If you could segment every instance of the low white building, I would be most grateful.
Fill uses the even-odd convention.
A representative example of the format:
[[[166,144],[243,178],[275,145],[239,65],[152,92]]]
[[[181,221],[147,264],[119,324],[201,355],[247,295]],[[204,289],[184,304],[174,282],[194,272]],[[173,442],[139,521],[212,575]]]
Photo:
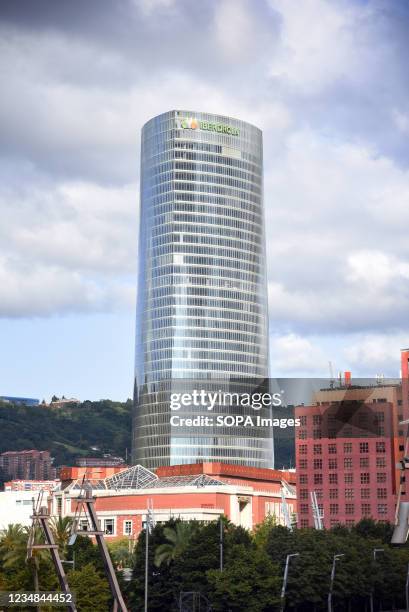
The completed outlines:
[[[5,491],[0,493],[0,530],[7,529],[9,524],[20,524],[24,526],[29,526],[31,523],[31,518],[33,507],[33,497],[36,501],[38,493],[31,491]],[[45,503],[49,494],[45,492],[43,499]]]

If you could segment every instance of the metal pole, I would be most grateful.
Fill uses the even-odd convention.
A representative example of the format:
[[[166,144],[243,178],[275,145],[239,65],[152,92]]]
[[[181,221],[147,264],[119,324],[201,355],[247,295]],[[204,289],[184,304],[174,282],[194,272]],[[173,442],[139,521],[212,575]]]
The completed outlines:
[[[145,531],[146,535],[145,544],[145,589],[144,610],[146,612],[148,612],[148,571],[149,549],[149,518],[147,513],[146,522],[146,526]]]
[[[408,565],[407,574],[405,587],[406,605],[406,611],[409,612],[409,562]]]
[[[220,526],[219,537],[220,557],[220,571],[223,571],[223,528],[222,515],[220,515],[219,526]]]
[[[374,600],[373,602],[374,596],[374,586],[372,586],[370,593],[370,612],[374,612]],[[373,559],[375,563],[376,561],[376,554],[379,552],[384,552],[384,549],[376,548],[374,549],[373,550]]]
[[[333,588],[335,576],[336,562],[345,554],[335,554],[333,558],[333,562],[332,567],[330,581],[330,587],[328,595],[328,612],[332,612],[332,600]]]
[[[281,603],[280,612],[284,612],[285,606],[285,600],[286,588],[288,579],[289,567],[290,558],[293,557],[299,556],[299,553],[294,553],[286,556],[286,560],[284,573],[282,589],[281,594]]]

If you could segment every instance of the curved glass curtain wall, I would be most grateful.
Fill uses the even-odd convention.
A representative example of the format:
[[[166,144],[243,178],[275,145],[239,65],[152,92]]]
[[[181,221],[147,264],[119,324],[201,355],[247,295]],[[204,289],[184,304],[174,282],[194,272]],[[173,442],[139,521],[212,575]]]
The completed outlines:
[[[136,341],[135,396],[133,431],[133,461],[152,469],[162,465],[208,461],[219,461],[263,467],[273,467],[273,450],[269,432],[261,428],[227,427],[182,428],[170,426],[169,394],[176,379],[206,379],[205,388],[218,387],[217,380],[242,377],[263,378],[268,376],[268,327],[263,204],[262,133],[258,128],[237,119],[188,110],[167,112],[148,121],[142,131],[141,170],[141,200]],[[200,129],[198,122],[223,124],[239,134]],[[218,413],[229,414],[229,409],[223,408]]]

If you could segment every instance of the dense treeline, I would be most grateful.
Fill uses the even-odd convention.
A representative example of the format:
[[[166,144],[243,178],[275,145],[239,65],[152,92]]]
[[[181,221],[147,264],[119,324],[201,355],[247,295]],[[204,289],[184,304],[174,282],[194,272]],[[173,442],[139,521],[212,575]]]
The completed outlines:
[[[0,402],[0,452],[29,449],[50,450],[56,465],[72,465],[76,457],[83,455],[98,455],[98,451],[92,450],[91,447],[98,447],[101,452],[110,452],[116,455],[125,456],[125,451],[130,449],[131,441],[131,426],[132,420],[131,411],[132,403],[130,399],[125,403],[102,400],[100,401],[86,401],[80,404],[61,408],[51,408],[43,405],[31,407]]]
[[[268,520],[252,534],[231,524],[225,524],[224,551],[224,570],[219,572],[219,527],[216,523],[191,525],[189,534],[177,532],[177,524],[170,526],[174,533],[169,532],[169,526],[157,525],[151,536],[150,581],[150,608],[152,612],[162,610],[176,611],[180,591],[197,591],[204,594],[215,611],[242,611],[265,612],[278,611],[286,554],[299,553],[291,562],[285,609],[300,612],[315,612],[326,610],[332,563],[334,554],[345,554],[337,564],[333,595],[335,610],[349,612],[369,610],[369,595],[373,590],[374,610],[391,610],[399,607],[404,608],[405,582],[409,556],[409,547],[392,548],[389,544],[391,535],[391,526],[364,520],[351,529],[340,527],[325,531],[307,529],[290,531],[284,527],[275,525],[273,520]],[[141,533],[136,547],[133,580],[129,588],[129,597],[132,609],[141,609],[143,600],[145,533]],[[384,549],[373,560],[373,550],[376,548]],[[165,544],[165,559],[160,558],[161,549]],[[155,554],[161,565],[155,566]]]
[[[285,610],[295,612],[317,612],[326,610],[333,554],[344,554],[337,565],[333,593],[334,612],[369,612],[369,595],[373,593],[374,611],[404,609],[405,581],[409,558],[409,546],[390,547],[391,526],[364,520],[351,529],[340,527],[325,531],[307,529],[290,531],[284,527],[276,525],[273,519],[267,519],[255,532],[251,533],[224,520],[223,572],[220,568],[219,523],[182,523],[179,519],[156,525],[149,536],[149,612],[177,612],[180,593],[193,592],[202,595],[202,605],[206,599],[214,612],[278,612],[286,554],[300,553],[291,561]],[[68,579],[71,589],[76,592],[79,612],[110,610],[111,603],[109,589],[97,549],[89,539],[79,536],[73,548],[68,545],[70,519],[58,519],[52,525],[62,558],[71,561],[75,558],[75,569],[68,569]],[[57,590],[57,582],[48,552],[39,549],[28,565],[25,561],[27,534],[22,527],[14,525],[0,533],[0,590],[33,590],[36,582],[40,590]],[[129,541],[125,538],[110,545],[111,553],[130,611],[142,610],[144,601],[145,555],[145,532],[141,532],[132,554]],[[132,568],[132,579],[126,583],[120,570],[125,567]],[[373,550],[382,549],[374,560]]]

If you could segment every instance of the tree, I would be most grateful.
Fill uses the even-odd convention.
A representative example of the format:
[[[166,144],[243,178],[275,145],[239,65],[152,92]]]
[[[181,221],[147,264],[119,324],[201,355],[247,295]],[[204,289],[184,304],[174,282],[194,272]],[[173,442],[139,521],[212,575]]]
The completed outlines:
[[[75,569],[80,570],[85,566],[89,564],[93,565],[99,573],[104,574],[104,567],[103,562],[97,547],[88,536],[84,536],[78,535],[73,545],[67,547],[67,560],[71,561],[75,558]]]
[[[164,527],[164,535],[167,541],[156,548],[155,553],[154,562],[157,567],[160,567],[163,562],[168,564],[184,553],[194,532],[195,526],[193,523],[179,521],[174,527]]]
[[[209,598],[215,611],[224,611],[239,612],[243,610],[243,604],[245,601],[245,609],[254,612],[265,612],[274,610],[279,601],[281,578],[278,571],[278,566],[272,563],[265,551],[253,545],[247,546],[241,544],[233,546],[229,552],[228,561],[222,570],[209,570],[206,574],[210,587]]]
[[[0,533],[0,558],[2,561],[2,565],[5,570],[5,577],[9,584],[9,590],[18,590],[22,588],[29,590],[39,590],[41,586],[47,586],[50,591],[56,584],[56,580],[52,570],[51,558],[49,552],[45,549],[34,549],[30,558],[27,559],[27,551],[28,529],[17,524],[11,525]],[[34,543],[44,543],[42,531],[37,528],[34,534]]]
[[[158,568],[154,563],[154,557],[156,548],[167,541],[164,535],[164,525],[157,523],[149,535],[148,581],[149,589],[149,612],[160,612],[173,610],[172,604],[175,600],[177,590],[171,568],[165,563]],[[126,595],[127,594],[131,610],[142,610],[144,605],[145,579],[145,555],[146,533],[144,529],[140,534],[134,552],[134,564],[132,580],[128,586]],[[166,523],[166,527],[175,527],[176,521],[172,519]]]
[[[133,567],[134,561],[134,557],[132,548],[131,543],[129,539],[125,537],[108,544],[110,554],[113,561],[117,568]]]
[[[80,570],[71,570],[67,576],[70,589],[75,593],[76,599],[76,604],[79,612],[93,612],[106,610],[110,609],[109,603],[111,598],[111,594],[107,580],[98,573],[92,564],[87,564]]]
[[[60,555],[63,559],[66,559],[68,543],[71,534],[71,530],[73,521],[71,517],[55,517],[51,520],[50,525],[51,530],[52,530],[55,542],[58,546],[59,551]]]

